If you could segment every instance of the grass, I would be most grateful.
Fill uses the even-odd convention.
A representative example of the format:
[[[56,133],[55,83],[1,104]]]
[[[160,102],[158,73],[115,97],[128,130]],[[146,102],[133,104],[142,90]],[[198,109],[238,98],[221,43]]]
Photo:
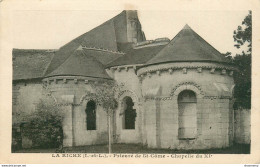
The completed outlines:
[[[225,148],[212,149],[200,150],[186,150],[166,149],[154,149],[148,148],[138,144],[113,144],[112,147],[112,152],[115,153],[149,153],[168,154],[177,153],[204,154],[250,154],[250,145],[248,144],[235,144],[231,147]],[[108,153],[108,146],[106,145],[93,145],[89,146],[80,146],[64,148],[64,152],[69,153]],[[16,153],[55,153],[56,149],[54,148],[52,149],[23,149],[15,151],[13,152]]]

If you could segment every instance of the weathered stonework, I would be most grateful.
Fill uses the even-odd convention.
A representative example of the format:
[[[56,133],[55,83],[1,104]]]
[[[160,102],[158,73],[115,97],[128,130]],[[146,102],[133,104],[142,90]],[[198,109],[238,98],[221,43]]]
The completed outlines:
[[[13,112],[19,112],[19,110],[21,110],[27,112],[33,112],[35,109],[36,105],[40,100],[42,98],[43,86],[41,81],[18,81],[20,82],[16,82],[14,86],[13,84],[13,94],[12,98],[13,108]]]
[[[56,51],[52,51],[53,55],[45,56],[49,51],[21,51],[22,55],[14,56],[13,103],[13,112],[23,111],[28,112],[33,112],[37,103],[45,97],[55,102],[62,110],[64,114],[63,128],[64,136],[63,145],[66,147],[86,145],[104,144],[108,142],[108,115],[96,99],[89,95],[94,93],[104,84],[108,85],[115,84],[123,87],[115,94],[115,98],[118,102],[118,107],[112,116],[112,143],[140,143],[151,148],[194,149],[200,149],[221,148],[231,146],[233,142],[250,144],[250,110],[233,110],[234,73],[238,71],[225,57],[200,37],[187,25],[178,33],[174,39],[162,38],[154,40],[146,40],[136,11],[124,11],[115,17],[68,43]],[[30,147],[33,143],[24,137],[23,147]],[[90,110],[87,106],[90,102],[94,104]],[[129,119],[132,126],[125,127]],[[95,126],[87,126],[92,120]],[[126,117],[127,113],[131,116]]]
[[[230,108],[230,100],[232,97],[232,87],[234,83],[233,78],[226,75],[212,74],[206,69],[199,70],[196,68],[189,68],[188,72],[183,74],[183,68],[175,68],[171,66],[175,71],[171,74],[166,70],[159,75],[154,74],[152,77],[144,77],[142,81],[142,92],[144,97],[146,97],[143,105],[145,112],[144,117],[147,118],[144,124],[147,134],[143,136],[149,147],[158,148],[197,149],[218,148],[231,146],[233,140],[232,131],[232,116]],[[178,139],[178,112],[179,112],[177,100],[180,93],[185,90],[191,90],[196,94],[197,102],[197,127],[196,138],[191,140],[182,140]],[[152,69],[168,69],[168,63],[163,65],[160,65],[138,70],[137,75],[142,74],[147,68]],[[227,92],[214,86],[213,82],[218,82],[218,84],[224,84],[227,88]],[[152,95],[151,90],[157,90]],[[150,74],[152,70],[148,70]],[[179,62],[180,66],[183,64]]]
[[[45,82],[50,82],[46,89],[50,91],[52,96],[54,96],[57,101],[58,105],[61,107],[65,114],[64,123],[64,139],[63,144],[68,147],[71,146],[89,145],[94,144],[101,144],[107,142],[107,118],[106,113],[101,106],[97,104],[96,113],[97,113],[96,120],[97,118],[96,124],[97,130],[87,130],[86,127],[86,112],[85,114],[86,106],[88,101],[93,100],[86,95],[90,92],[95,93],[95,87],[92,85],[100,86],[104,83],[109,83],[112,81],[101,79],[96,79],[94,78],[78,77],[60,76],[58,77],[47,78],[42,81]],[[66,82],[63,81],[66,79]]]
[[[115,71],[113,72],[113,76],[117,84],[122,85],[123,85],[123,90],[117,94],[118,102],[119,105],[117,110],[115,111],[114,120],[114,130],[113,135],[115,136],[114,141],[114,142],[123,143],[142,143],[143,118],[143,114],[142,110],[141,101],[142,95],[141,97],[140,83],[138,78],[136,74],[136,67],[129,67],[128,70]],[[122,105],[124,97],[129,97],[133,100],[134,104],[134,108],[136,111],[137,116],[135,122],[135,129],[123,129],[122,126],[122,122],[123,118],[122,114],[124,111],[124,106]]]
[[[118,100],[119,104],[118,108],[115,113],[115,118],[114,122],[115,126],[114,131],[114,135],[118,137],[117,138],[115,142],[120,143],[141,143],[141,137],[142,131],[141,133],[142,127],[142,113],[140,109],[140,104],[139,99],[136,94],[133,91],[125,90],[121,93],[119,94],[119,98]],[[123,122],[124,106],[123,101],[125,97],[129,97],[133,100],[134,104],[133,108],[136,110],[137,115],[135,123],[135,129],[123,129],[123,125],[122,127]]]
[[[238,110],[234,110],[234,130],[235,128],[234,137],[236,142],[239,143],[246,144],[250,144],[251,142],[251,130],[250,132],[251,126],[251,110],[241,109],[236,109]]]

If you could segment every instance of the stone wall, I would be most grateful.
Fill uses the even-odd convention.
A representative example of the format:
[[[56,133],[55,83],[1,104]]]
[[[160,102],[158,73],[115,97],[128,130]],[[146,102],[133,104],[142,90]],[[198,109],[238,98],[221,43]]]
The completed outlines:
[[[137,12],[137,11],[130,10],[126,12],[127,22],[126,21],[127,29],[127,36],[128,42],[132,42],[134,43],[142,41],[146,40],[145,39],[144,33],[142,32],[142,28],[140,23],[138,19]]]
[[[232,98],[234,83],[231,68],[212,63],[192,63],[178,63],[178,65],[169,63],[169,64],[145,67],[137,71],[135,66],[126,66],[107,70],[110,76],[113,77],[118,84],[124,84],[118,95],[119,106],[113,118],[113,143],[142,143],[152,148],[193,149],[202,149],[228,147],[233,143],[233,139],[238,143],[250,144],[250,110],[237,110],[233,114],[233,103]],[[85,111],[87,103],[90,99],[85,95],[89,92],[95,92],[95,87],[106,80],[83,77],[50,77],[40,81],[15,82],[13,85],[13,111],[23,110],[28,112],[34,111],[35,106],[44,94],[49,96],[53,100],[59,104],[66,115],[64,121],[64,146],[75,146],[107,143],[108,138],[107,131],[107,118],[106,113],[101,106],[97,105],[96,112],[96,130],[87,130],[86,125],[86,115]],[[179,138],[179,118],[178,95],[184,90],[192,90],[196,95],[197,101],[196,105],[197,115],[197,127],[195,139],[190,139],[184,140]],[[125,96],[131,97],[134,103],[134,108],[137,114],[134,130],[123,129],[122,120],[123,107],[122,102]],[[27,148],[31,141],[23,143]],[[188,64],[190,68],[185,68]]]
[[[114,142],[121,143],[142,143],[142,136],[143,126],[142,128],[143,122],[143,118],[142,116],[143,112],[141,104],[141,89],[139,80],[136,74],[136,67],[130,66],[126,66],[124,67],[120,67],[113,69],[107,70],[108,74],[117,82],[118,85],[123,84],[123,87],[119,93],[119,104],[118,108],[115,113],[114,120],[114,127],[113,125],[114,133],[113,131],[114,138]],[[130,96],[134,103],[134,109],[136,109],[137,116],[136,118],[135,125],[135,129],[123,129],[123,122],[122,122],[124,110],[122,103],[123,99],[127,96]]]
[[[210,69],[197,69],[201,67],[186,69],[181,68],[172,70],[160,70],[146,69],[149,73],[141,74],[146,70],[141,68],[138,74],[142,80],[142,92],[145,99],[144,106],[144,126],[146,132],[143,137],[144,143],[147,143],[149,147],[188,149],[202,149],[227,147],[231,145],[233,140],[233,126],[232,93],[234,85],[233,77],[229,75],[230,71],[216,70],[212,73]],[[179,93],[184,90],[190,90],[196,93],[197,103],[197,125],[196,138],[184,140],[179,138],[178,131],[179,131],[178,116],[179,111],[177,100]],[[154,69],[162,69],[167,67],[167,65],[154,66]],[[189,63],[189,67],[194,64]],[[203,63],[199,65],[203,67]],[[180,62],[179,65],[183,65]]]
[[[106,113],[101,106],[97,105],[96,112],[96,130],[87,130],[86,125],[86,115],[85,111],[87,103],[90,99],[85,96],[87,92],[94,92],[93,85],[98,84],[99,80],[95,80],[93,81],[89,78],[80,79],[70,78],[64,79],[60,77],[45,79],[43,83],[41,80],[29,82],[15,82],[13,85],[13,112],[25,111],[26,112],[34,112],[37,103],[46,95],[52,100],[56,102],[61,108],[64,113],[65,117],[63,123],[64,140],[63,142],[64,146],[76,146],[83,145],[100,144],[108,142],[107,127],[107,118]],[[23,138],[22,145],[27,148],[32,146],[32,142],[28,138]]]
[[[43,82],[35,80],[37,81],[14,81],[12,89],[12,102],[13,112],[17,112],[21,111],[26,112],[33,112],[35,109],[36,105],[42,97],[42,92],[43,88],[42,83]]]
[[[42,98],[43,94],[42,95],[43,90],[43,86],[41,80],[32,80],[28,81],[13,81],[12,90],[12,110],[13,114],[17,115],[22,112],[29,113],[34,112],[37,104]],[[26,137],[21,133],[22,142],[21,144],[23,148],[28,148],[32,147],[32,141]],[[14,116],[12,119],[13,130],[17,128],[20,132],[22,130],[19,125],[20,121]]]
[[[251,142],[251,110],[249,109],[239,109],[234,111],[235,123],[234,125],[235,129],[235,141],[236,143],[245,144],[250,144]]]
[[[89,92],[95,93],[95,87],[104,82],[104,80],[95,79],[91,78],[84,77],[79,78],[71,77],[52,77],[54,78],[49,78],[44,81],[47,85],[47,91],[50,92],[54,99],[56,99],[57,103],[60,104],[63,109],[66,116],[64,120],[64,146],[74,146],[87,145],[107,143],[108,139],[107,130],[107,117],[106,113],[101,106],[96,103],[96,130],[87,130],[86,121],[86,109],[87,103],[90,99],[85,95]]]
[[[188,149],[199,149],[216,148],[227,147],[232,143],[229,143],[229,133],[232,133],[232,127],[230,127],[229,114],[228,103],[229,105],[229,99],[198,99],[197,106],[197,135],[196,139],[192,140],[178,140],[178,106],[176,97],[169,100],[147,100],[145,103],[145,120],[144,124],[146,133],[144,136],[149,147],[157,148]]]

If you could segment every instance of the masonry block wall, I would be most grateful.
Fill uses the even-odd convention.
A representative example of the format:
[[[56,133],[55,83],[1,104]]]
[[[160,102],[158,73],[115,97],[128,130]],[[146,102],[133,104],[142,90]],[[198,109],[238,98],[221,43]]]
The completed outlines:
[[[118,108],[115,113],[114,119],[115,128],[113,133],[115,138],[114,142],[123,143],[142,143],[142,131],[143,119],[142,115],[143,113],[141,103],[141,90],[140,83],[135,71],[136,71],[135,67],[120,67],[116,69],[110,69],[108,72],[113,79],[115,80],[118,85],[123,84],[123,87],[121,88],[121,92],[119,92],[119,104]],[[123,127],[124,111],[124,106],[122,105],[124,97],[129,97],[133,100],[134,104],[133,108],[136,110],[135,129],[124,129]]]
[[[144,132],[143,137],[143,144],[144,144],[152,148],[156,148],[157,144],[156,143],[156,109],[156,103],[155,105],[154,101],[146,101],[144,107],[144,120],[143,124],[145,134]]]
[[[234,81],[228,70],[224,72],[217,64],[203,63],[199,65],[208,67],[200,69],[193,67],[198,65],[198,63],[188,63],[191,67],[185,70],[180,66],[187,66],[187,63],[179,63],[178,68],[171,71],[166,68],[173,67],[177,64],[166,64],[142,68],[138,70],[136,75],[136,68],[132,67],[118,69],[114,70],[110,69],[109,72],[118,84],[124,84],[123,88],[119,94],[119,105],[118,109],[115,113],[113,121],[113,143],[142,143],[152,148],[195,149],[222,148],[230,146],[233,142],[250,144],[250,110],[239,110],[233,111],[232,93],[234,85]],[[39,81],[14,82],[13,86],[13,112],[25,111],[28,112],[33,112],[37,103],[47,95],[54,101],[60,105],[65,115],[63,128],[64,132],[64,146],[75,146],[107,143],[107,118],[106,113],[101,106],[97,105],[96,110],[96,130],[87,130],[86,125],[86,108],[87,104],[91,99],[85,96],[88,92],[95,92],[95,86],[99,86],[98,83],[103,81],[85,77],[52,77]],[[196,127],[196,137],[193,139],[180,139],[179,125],[180,117],[179,112],[178,95],[185,90],[189,90],[195,92],[196,96],[196,117],[197,122]],[[122,104],[123,98],[128,96],[132,98],[137,115],[135,122],[135,130],[123,129],[122,114],[124,112]],[[31,141],[24,138],[23,143],[23,147],[31,147]]]
[[[221,70],[216,70],[212,74],[210,69],[203,69],[202,71],[195,68],[186,69],[180,68],[173,71],[163,70],[157,70],[167,68],[168,64],[149,67],[146,69],[140,69],[137,75],[141,75],[145,70],[149,71],[142,79],[142,92],[145,99],[146,99],[144,103],[145,118],[144,126],[147,132],[144,137],[149,147],[169,148],[188,149],[196,149],[229,147],[233,140],[233,118],[232,111],[230,108],[232,95],[232,91],[234,83],[233,78],[227,74],[223,74]],[[179,116],[178,95],[185,90],[195,91],[197,100],[196,104],[197,116],[196,132],[196,137],[192,139],[180,139],[179,134]],[[153,68],[156,71],[152,72]],[[189,64],[191,67],[192,63]]]
[[[126,13],[127,21],[127,35],[128,41],[136,43],[136,42],[140,42],[145,40],[145,37],[143,31],[142,33],[142,28],[138,18],[137,13],[136,11],[129,11]]]
[[[127,69],[118,70],[114,72],[114,78],[118,84],[123,83],[124,87],[122,91],[122,95],[121,93],[119,99],[119,104],[121,104],[124,97],[129,96],[127,97],[133,98],[132,99],[134,103],[134,109],[136,110],[135,129],[130,130],[122,128],[122,118],[123,120],[122,114],[120,116],[119,113],[123,113],[124,113],[123,109],[121,105],[119,105],[118,109],[115,114],[116,114],[116,119],[117,135],[119,135],[119,141],[117,142],[126,143],[141,143],[142,141],[142,118],[143,120],[142,114],[142,110],[140,102],[141,97],[141,93],[139,80],[137,76],[136,77],[135,69],[134,67],[130,67],[126,70]]]
[[[230,146],[229,139],[229,133],[232,133],[233,128],[229,127],[230,119],[230,115],[228,114],[232,111],[229,111],[229,99],[202,99],[200,103],[202,104],[200,109],[198,110],[200,115],[199,118],[200,120],[199,124],[200,128],[199,129],[200,133],[201,141],[203,144],[204,148],[217,148],[226,147]]]
[[[235,141],[236,143],[245,144],[250,144],[251,142],[251,130],[250,132],[251,126],[251,110],[249,109],[238,109],[234,111],[234,117],[235,125],[234,123],[235,131]]]
[[[90,85],[98,85],[98,81],[87,78],[74,79],[68,78],[67,79],[57,78],[48,78],[47,89],[56,100],[58,104],[60,104],[64,111],[66,117],[64,120],[64,146],[74,146],[87,145],[107,143],[107,117],[106,113],[102,107],[96,104],[96,130],[87,130],[86,119],[87,115],[85,110],[86,110],[87,103],[91,100],[84,96],[89,92],[95,92],[95,88]]]
[[[120,67],[116,70],[111,69],[112,72],[113,70],[113,78],[118,84],[122,84],[124,85],[124,89],[127,90],[133,91],[140,99],[141,94],[141,90],[140,83],[135,71],[134,67],[128,67],[127,69],[123,67],[124,68],[120,68]]]
[[[43,97],[43,85],[40,78],[39,80],[35,79],[37,80],[33,80],[13,81],[12,92],[12,110],[13,114],[16,113],[22,113],[20,112],[29,113],[34,112],[36,108],[36,106]],[[21,133],[22,137],[22,143],[21,143],[23,148],[28,148],[32,147],[32,141],[25,136]],[[12,124],[15,125],[16,130],[22,132],[22,129],[16,125],[16,117],[12,117]]]
[[[41,80],[39,81],[15,81],[15,83],[13,83],[12,92],[12,102],[13,112],[17,112],[21,111],[26,112],[32,112],[34,111],[37,104],[42,97],[42,92],[43,86]]]

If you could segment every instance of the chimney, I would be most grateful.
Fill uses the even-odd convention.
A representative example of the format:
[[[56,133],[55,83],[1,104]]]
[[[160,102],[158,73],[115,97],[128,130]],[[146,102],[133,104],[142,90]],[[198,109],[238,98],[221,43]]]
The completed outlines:
[[[139,19],[138,20],[137,10],[126,10],[127,29],[127,41],[130,42],[136,43],[138,42],[145,41],[145,37],[143,32],[142,29]]]

